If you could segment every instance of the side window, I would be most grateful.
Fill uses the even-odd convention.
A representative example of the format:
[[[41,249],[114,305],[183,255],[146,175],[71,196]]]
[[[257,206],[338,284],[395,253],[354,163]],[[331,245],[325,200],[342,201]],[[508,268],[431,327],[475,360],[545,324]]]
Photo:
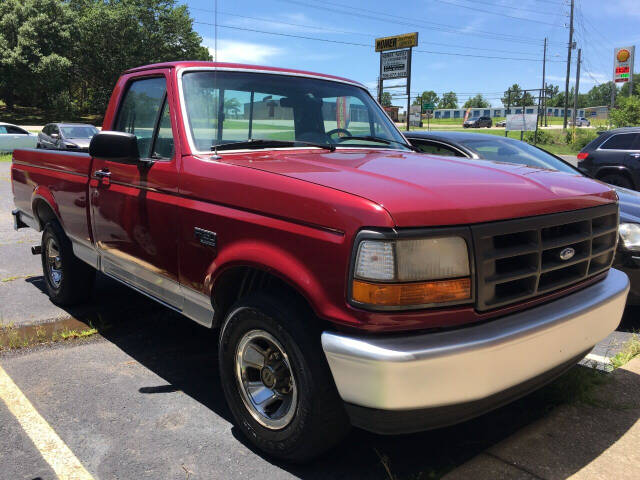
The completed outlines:
[[[620,134],[614,135],[607,140],[606,139],[605,143],[599,148],[607,150],[632,150],[635,136],[632,132],[628,134]]]
[[[417,147],[422,153],[426,153],[434,155],[451,156],[456,156],[460,157],[464,156],[461,153],[454,149],[438,143],[434,143],[425,141],[421,141],[415,142],[414,140],[413,145]]]
[[[16,134],[27,135],[25,134],[29,133],[24,130],[16,127],[11,126],[7,126],[6,129],[8,134]]]
[[[7,132],[7,130],[5,126],[0,126],[0,134],[6,134]]]
[[[114,130],[133,134],[137,137],[139,151],[141,158],[151,158],[152,140],[166,94],[166,82],[164,77],[157,77],[138,80],[131,83],[120,106]]]
[[[166,97],[158,126],[158,131],[155,139],[152,158],[159,158],[170,159],[173,157],[174,149],[174,143],[171,125],[169,103]]]

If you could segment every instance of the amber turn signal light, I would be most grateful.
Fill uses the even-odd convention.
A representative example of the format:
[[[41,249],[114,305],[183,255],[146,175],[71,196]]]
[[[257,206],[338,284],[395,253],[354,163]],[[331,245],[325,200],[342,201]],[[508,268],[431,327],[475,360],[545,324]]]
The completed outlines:
[[[407,306],[440,303],[467,300],[471,298],[471,285],[470,278],[465,278],[420,282],[387,284],[381,283],[372,283],[354,279],[352,287],[352,299],[357,302],[369,305],[380,306]]]

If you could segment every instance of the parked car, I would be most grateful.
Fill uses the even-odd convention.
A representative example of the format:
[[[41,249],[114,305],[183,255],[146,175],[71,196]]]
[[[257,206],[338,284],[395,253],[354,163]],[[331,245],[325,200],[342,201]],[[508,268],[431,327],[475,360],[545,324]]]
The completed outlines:
[[[575,126],[578,127],[590,127],[591,125],[590,120],[584,117],[577,117],[576,119]],[[568,123],[569,125],[573,125],[573,120],[569,119]]]
[[[19,148],[35,148],[37,141],[37,136],[18,126],[8,123],[0,122],[0,152],[13,152],[14,149]]]
[[[611,267],[617,238],[618,208],[616,193],[606,185],[582,176],[498,163],[466,162],[416,153],[363,85],[343,78],[295,70],[205,62],[171,62],[130,69],[118,80],[100,132],[92,138],[89,154],[38,150],[16,150],[12,167],[15,227],[30,226],[42,232],[41,252],[45,288],[54,303],[69,305],[88,299],[96,269],[204,325],[218,329],[218,365],[222,389],[237,427],[256,448],[281,459],[304,461],[340,442],[352,424],[379,433],[413,432],[466,420],[534,390],[567,370],[619,325],[629,287],[627,275]],[[237,118],[226,122],[218,99],[237,105]],[[352,106],[345,115],[335,116],[343,104]]]
[[[496,127],[506,127],[506,120],[502,120],[497,122],[495,124]]]
[[[81,151],[88,151],[90,140],[99,131],[95,126],[87,124],[59,123],[51,123],[44,126],[42,131],[38,135],[38,148],[62,150]]]
[[[579,162],[577,167],[593,176],[611,184],[634,190],[640,190],[640,127],[626,127],[600,132],[599,136],[584,147],[578,155]]]
[[[485,127],[490,128],[492,125],[492,119],[487,116],[482,116],[477,118],[465,120],[462,127],[467,128],[476,128]]]
[[[572,175],[588,175],[558,157],[542,149],[514,139],[482,134],[458,132],[408,132],[404,134],[413,146],[426,153],[434,155],[445,155],[469,158],[475,160],[484,159],[493,161],[518,164],[560,171]],[[631,281],[631,289],[628,298],[628,304],[640,305],[640,193],[624,188],[614,187],[619,197],[620,213],[620,237],[613,265],[627,274]]]

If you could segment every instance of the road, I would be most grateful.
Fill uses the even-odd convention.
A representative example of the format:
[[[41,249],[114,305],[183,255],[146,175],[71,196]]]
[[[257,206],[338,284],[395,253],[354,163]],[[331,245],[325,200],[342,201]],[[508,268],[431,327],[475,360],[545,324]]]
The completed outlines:
[[[78,309],[66,310],[53,306],[42,292],[39,258],[30,255],[28,246],[39,242],[39,235],[28,230],[12,231],[10,221],[11,198],[8,163],[0,163],[0,265],[3,280],[0,284],[0,312],[6,321],[54,322],[67,317],[97,326],[100,334],[81,340],[69,341],[0,353],[0,368],[32,406],[32,415],[17,416],[0,382],[0,453],[0,480],[57,478],[51,465],[45,460],[46,452],[27,434],[38,416],[44,429],[52,433],[92,478],[126,479],[295,478],[376,479],[388,478],[387,468],[398,478],[435,478],[540,418],[565,397],[585,369],[577,366],[570,374],[538,392],[468,423],[415,435],[381,436],[354,429],[340,446],[310,465],[294,466],[272,461],[252,449],[232,424],[223,397],[217,370],[217,333],[204,328],[103,277],[97,284],[92,302]],[[633,312],[626,326],[627,330],[640,327]],[[600,353],[608,348],[603,342]]]

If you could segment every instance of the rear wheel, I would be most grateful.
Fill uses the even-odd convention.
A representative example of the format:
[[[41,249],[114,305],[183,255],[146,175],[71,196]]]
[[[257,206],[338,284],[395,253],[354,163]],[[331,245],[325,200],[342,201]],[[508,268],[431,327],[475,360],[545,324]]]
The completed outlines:
[[[320,333],[311,327],[311,312],[273,296],[260,293],[240,301],[231,309],[222,329],[219,348],[219,366],[224,393],[237,425],[250,442],[269,455],[289,461],[302,462],[317,456],[337,444],[349,430],[350,424],[320,345]]]
[[[617,173],[609,173],[611,174],[606,174],[598,178],[602,181],[609,184],[625,188],[632,189],[634,188],[632,181],[625,175]]]
[[[57,221],[51,221],[46,224],[42,235],[41,256],[45,283],[48,295],[54,303],[64,306],[70,306],[86,300],[90,295],[95,277],[95,270],[75,256],[70,241]]]

